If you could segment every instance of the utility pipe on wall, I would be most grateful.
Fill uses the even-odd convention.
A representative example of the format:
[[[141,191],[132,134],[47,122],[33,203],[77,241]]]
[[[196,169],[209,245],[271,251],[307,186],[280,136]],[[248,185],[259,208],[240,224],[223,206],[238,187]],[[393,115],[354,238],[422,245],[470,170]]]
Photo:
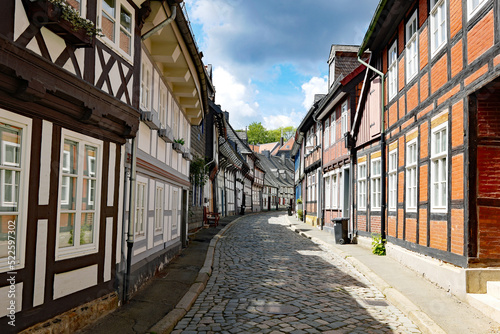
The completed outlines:
[[[129,207],[128,216],[127,245],[127,257],[126,274],[124,282],[124,287],[123,296],[124,302],[127,302],[129,298],[129,293],[130,279],[131,269],[132,251],[134,243],[135,210],[136,190],[136,162],[137,144],[137,140],[134,136],[132,139],[132,145],[130,175]]]
[[[175,6],[170,6],[171,16],[154,27],[143,35],[141,36],[142,40],[145,40],[172,22],[176,17],[176,13],[177,7]],[[166,9],[163,6],[164,10]]]
[[[386,238],[386,188],[385,186],[386,172],[385,133],[385,117],[384,94],[384,81],[385,77],[384,73],[378,70],[371,65],[361,59],[358,53],[358,61],[364,65],[378,75],[381,79],[381,137],[380,141],[381,153],[381,236],[384,241]]]

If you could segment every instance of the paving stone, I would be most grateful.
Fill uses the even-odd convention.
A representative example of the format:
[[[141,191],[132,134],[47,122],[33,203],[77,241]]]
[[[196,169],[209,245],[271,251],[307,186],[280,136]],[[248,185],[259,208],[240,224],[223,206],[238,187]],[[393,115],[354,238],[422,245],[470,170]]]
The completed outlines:
[[[386,301],[383,294],[350,264],[331,251],[318,245],[287,228],[287,219],[274,213],[266,215],[244,216],[225,232],[224,238],[220,238],[215,249],[213,270],[205,289],[199,296],[192,308],[174,329],[179,333],[188,333],[195,330],[222,333],[290,333],[297,334],[326,332],[331,333],[419,333],[418,328],[395,307],[389,304],[382,306],[370,305],[369,300]],[[258,306],[272,306],[273,312],[264,312]],[[293,308],[298,308],[298,312],[290,313]]]

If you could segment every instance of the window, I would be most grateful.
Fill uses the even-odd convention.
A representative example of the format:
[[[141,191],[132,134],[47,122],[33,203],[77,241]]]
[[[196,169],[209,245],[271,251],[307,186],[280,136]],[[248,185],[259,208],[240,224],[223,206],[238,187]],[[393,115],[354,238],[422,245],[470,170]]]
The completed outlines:
[[[397,206],[397,169],[398,165],[397,156],[397,151],[396,149],[389,152],[389,170],[388,174],[389,182],[389,210],[395,211]]]
[[[324,179],[325,189],[325,208],[328,209],[330,208],[330,203],[331,197],[330,199],[331,194],[330,189],[330,184],[331,180],[330,176],[326,176]]]
[[[165,128],[165,127],[167,123],[167,94],[165,90],[162,86],[161,90],[159,102],[159,118],[163,128]]]
[[[331,120],[330,125],[331,123],[330,136],[331,136],[330,141],[331,145],[333,145],[335,144],[336,136],[336,125],[335,112],[334,112],[331,117]]]
[[[432,129],[431,144],[431,207],[432,211],[445,211],[447,207],[447,159],[448,153],[447,144],[448,140],[446,123],[443,124]]]
[[[418,157],[417,148],[417,139],[413,139],[406,144],[406,211],[416,211],[417,207],[417,155]]]
[[[397,41],[395,41],[391,47],[390,46],[388,57],[388,65],[389,63],[388,71],[389,99],[391,99],[395,97],[397,93],[398,89],[397,84],[397,79],[398,74],[397,61],[398,57],[397,52]]]
[[[314,173],[311,178],[311,199],[312,201],[316,201],[316,176]]]
[[[308,176],[307,193],[307,200],[308,202],[312,201],[311,194],[311,176]]]
[[[10,264],[17,268],[24,260],[22,245],[25,239],[24,234],[26,222],[26,214],[27,210],[26,201],[27,188],[26,175],[28,171],[29,161],[29,144],[31,144],[30,132],[28,130],[28,121],[24,117],[2,111],[2,115],[6,115],[7,119],[0,118],[0,236],[0,271],[8,271],[10,268]],[[15,264],[12,263],[13,258],[8,256],[15,256]],[[18,123],[14,120],[19,120],[23,123]]]
[[[330,130],[329,117],[327,120],[326,118],[325,125],[324,142],[325,148],[328,148],[330,145],[329,141],[330,139],[330,133],[329,135]]]
[[[133,23],[131,14],[132,10],[125,0],[102,0],[101,26],[100,27],[105,37],[126,54],[130,56],[132,53],[132,32]]]
[[[135,236],[145,236],[146,211],[146,190],[147,186],[146,183],[138,182],[137,183],[136,208]]]
[[[362,163],[358,165],[358,209],[366,209],[366,163]]]
[[[155,231],[160,233],[163,229],[163,201],[164,203],[163,194],[163,186],[159,186],[157,187],[156,187],[155,208]]]
[[[371,161],[371,208],[376,210],[381,208],[381,160],[382,159],[378,158]]]
[[[320,145],[321,141],[322,143],[321,137],[322,139],[321,134],[321,126],[317,124],[316,125],[316,146]]]
[[[337,180],[337,174],[333,174],[332,177],[332,188],[331,186],[332,192],[332,206],[330,206],[334,209],[338,208],[338,199]]]
[[[342,105],[341,124],[341,132],[343,137],[348,130],[347,107],[347,102],[344,102]]]
[[[446,0],[431,0],[431,10],[430,14],[431,18],[431,52],[433,55],[442,48],[447,40],[447,27],[446,4]]]
[[[66,3],[72,7],[82,15],[84,15],[85,14],[83,10],[82,11],[83,7],[82,4],[82,0],[66,0]]]
[[[467,1],[468,9],[468,19],[471,19],[487,2],[487,0],[469,0]]]
[[[148,111],[150,110],[151,88],[151,71],[149,66],[143,63],[142,65],[141,82],[141,106],[144,110]]]
[[[407,75],[406,80],[407,84],[412,78],[414,78],[418,71],[418,36],[417,11],[412,16],[408,22],[406,26],[406,67]]]
[[[100,142],[65,130],[63,134],[63,141],[61,155],[61,171],[59,193],[58,256],[63,257],[92,253],[97,251],[97,239],[99,216],[98,204],[99,202],[100,172],[98,168],[100,160]]]

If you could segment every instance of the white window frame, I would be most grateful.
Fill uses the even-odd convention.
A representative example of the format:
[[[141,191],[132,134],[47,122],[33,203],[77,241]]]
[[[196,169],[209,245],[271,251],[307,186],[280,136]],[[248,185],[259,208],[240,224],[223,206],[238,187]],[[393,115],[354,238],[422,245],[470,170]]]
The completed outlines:
[[[151,98],[152,76],[152,70],[150,65],[143,62],[141,69],[141,97],[140,101],[141,107],[144,111],[151,111]]]
[[[82,18],[86,18],[87,7],[87,0],[73,0],[78,3],[79,3],[80,7],[79,5],[80,8],[75,8],[73,7],[79,14]],[[70,1],[66,1],[68,4],[69,5],[72,7],[72,5],[68,2]]]
[[[333,175],[332,173],[332,185],[331,189],[332,193],[332,204],[331,208],[334,209],[338,209],[338,174],[336,171]]]
[[[114,16],[110,13],[104,9],[103,2],[105,0],[98,0],[98,27],[102,29],[102,22],[103,14],[106,14],[114,23],[114,41],[105,35],[99,37],[106,45],[110,46],[113,50],[119,54],[126,60],[132,63],[134,54],[134,48],[135,12],[132,6],[130,6],[126,0],[115,0],[115,14]],[[126,35],[130,37],[130,53],[127,52],[120,47],[120,34],[122,30],[121,17],[122,7],[130,14],[131,22],[131,32],[124,31]]]
[[[164,202],[164,189],[163,185],[159,186],[156,186],[155,201],[155,234],[159,234],[163,231],[164,219],[164,208],[163,210]]]
[[[448,193],[448,142],[449,134],[447,122],[445,122],[431,129],[431,205],[431,212],[443,213],[447,211]],[[443,151],[436,152],[436,142],[438,134],[441,138],[444,132],[444,141],[445,147]],[[444,199],[442,196],[437,203],[435,197],[439,194],[444,194]],[[443,180],[443,168],[445,176]],[[436,172],[436,163],[438,171]]]
[[[330,133],[330,137],[331,146],[333,146],[335,144],[336,140],[336,117],[335,119],[336,112],[333,112],[332,117],[331,115],[330,128],[331,126]]]
[[[366,210],[367,206],[366,190],[367,182],[367,164],[368,163],[364,162],[358,164],[358,198],[358,210]]]
[[[148,184],[147,180],[143,182],[136,182],[136,198],[135,215],[135,219],[134,234],[137,239],[144,239],[146,235],[147,215],[147,194]],[[141,221],[138,219],[141,218]],[[142,222],[142,225],[139,223]]]
[[[341,108],[342,108],[341,119],[342,132],[342,136],[344,136],[348,131],[348,121],[347,114],[348,110],[347,101],[344,101]]]
[[[167,108],[168,102],[168,94],[166,88],[162,86],[160,89],[158,114],[162,129],[163,128],[165,128],[167,124],[167,116],[168,112]]]
[[[417,74],[419,70],[418,55],[419,55],[418,42],[418,23],[417,10],[411,17],[406,25],[406,83],[409,83]]]
[[[332,176],[328,175],[324,177],[325,193],[325,209],[330,209],[331,207],[331,193],[330,189],[331,185],[331,177]]]
[[[0,216],[17,216],[15,220],[15,235],[12,235],[7,232],[8,240],[15,240],[15,255],[14,262],[8,256],[0,258],[0,273],[9,271],[18,270],[24,268],[25,260],[26,233],[27,227],[27,214],[28,210],[27,199],[29,187],[28,176],[30,167],[32,124],[32,120],[26,117],[0,109],[1,113],[0,122],[9,126],[20,128],[21,132],[21,145],[20,143],[21,153],[19,167],[14,167],[6,168],[9,170],[14,169],[20,172],[18,190],[18,207],[16,211],[0,212]],[[5,170],[4,166],[0,166],[0,170]]]
[[[78,257],[98,252],[99,240],[101,181],[101,167],[103,147],[103,142],[97,139],[89,137],[63,128],[61,140],[61,153],[60,170],[59,183],[58,187],[59,191],[58,200],[57,225],[56,248],[56,260]],[[60,230],[62,205],[69,204],[69,193],[66,202],[62,202],[62,192],[69,190],[63,190],[63,178],[66,177],[63,173],[63,166],[66,164],[64,154],[64,146],[65,140],[76,142],[78,145],[77,153],[78,157],[77,161],[78,165],[76,174],[71,174],[71,177],[76,177],[76,195],[75,199],[76,205],[74,210],[63,209],[66,211],[73,211],[75,215],[73,242],[73,246],[61,247],[61,249],[59,244],[60,240],[59,234]],[[82,213],[94,213],[93,236],[93,242],[88,244],[80,245],[80,238],[82,223]],[[90,175],[90,170],[88,165],[89,175],[84,175],[84,160],[86,146],[90,146],[96,149],[96,158],[95,171],[94,176]],[[88,198],[87,204],[95,206],[93,209],[82,209],[83,201],[82,191],[84,178],[88,183],[87,191],[91,191],[90,187],[93,180],[95,182],[94,193],[95,197],[93,201]]]
[[[439,51],[446,45],[448,36],[447,37],[448,32],[447,23],[448,25],[447,10],[447,0],[431,0],[430,5],[431,6],[430,15],[431,55],[434,56]],[[441,21],[440,16],[444,17]],[[436,42],[440,44],[436,45]]]
[[[371,195],[371,201],[370,206],[373,211],[379,211],[381,208],[381,158],[371,159],[370,177],[371,181],[370,193]]]
[[[467,0],[467,6],[468,20],[472,19],[484,6],[488,1],[489,0],[478,0],[478,2],[475,8],[473,8],[474,6],[473,0]]]
[[[330,126],[329,119],[328,117],[325,121],[325,127],[324,125],[325,130],[323,138],[324,138],[324,144],[325,148],[328,148],[330,145]]]
[[[389,165],[388,172],[389,192],[388,205],[389,211],[396,211],[398,198],[397,172],[398,166],[398,160],[397,149],[394,149],[389,152]]]
[[[397,95],[398,89],[398,62],[397,43],[397,39],[389,49],[388,56],[388,90],[389,100],[391,100]]]
[[[406,180],[405,185],[406,197],[405,201],[406,205],[406,211],[411,212],[417,212],[418,202],[417,200],[418,192],[417,193],[418,188],[418,137],[409,141],[406,144]]]

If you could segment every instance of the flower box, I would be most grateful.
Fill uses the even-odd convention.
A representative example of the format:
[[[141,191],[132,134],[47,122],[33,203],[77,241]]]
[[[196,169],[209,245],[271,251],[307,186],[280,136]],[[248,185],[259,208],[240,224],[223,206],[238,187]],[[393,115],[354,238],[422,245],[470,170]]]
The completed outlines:
[[[62,38],[68,43],[76,47],[93,47],[94,45],[95,38],[88,35],[86,29],[82,28],[75,30],[73,23],[61,17],[62,13],[62,8],[58,5],[46,0],[38,0],[34,1],[26,1],[28,19],[38,27],[45,27]]]
[[[179,153],[183,153],[182,146],[182,144],[175,142],[172,145],[173,149]]]

